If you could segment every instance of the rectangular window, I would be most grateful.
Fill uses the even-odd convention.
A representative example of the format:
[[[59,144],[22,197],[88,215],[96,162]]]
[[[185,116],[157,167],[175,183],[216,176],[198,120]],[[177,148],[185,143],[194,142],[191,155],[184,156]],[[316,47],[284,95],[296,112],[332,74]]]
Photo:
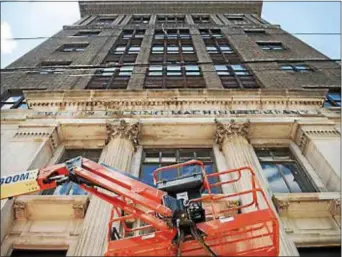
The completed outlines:
[[[100,32],[101,31],[81,31],[77,32],[74,36],[77,37],[93,37],[97,36]]]
[[[222,84],[224,88],[257,88],[259,87],[253,75],[244,65],[240,64],[235,64],[231,65],[215,65],[215,69],[217,73],[221,80]]]
[[[289,148],[261,148],[259,149],[255,149],[256,154],[262,167],[271,189],[275,193],[287,193],[310,192],[314,192],[316,191],[314,187],[310,181],[308,177],[295,158],[291,152]]]
[[[161,15],[157,15],[157,23],[185,23],[185,16],[175,16]]]
[[[257,42],[258,45],[261,49],[266,50],[272,50],[274,51],[279,50],[283,50],[285,49],[282,43],[280,42]]]
[[[201,70],[199,66],[195,64],[189,64],[183,65],[176,64],[172,65],[151,65],[149,66],[144,86],[146,88],[205,88],[205,82],[202,75]]]
[[[302,64],[283,64],[285,65],[281,65],[280,68],[281,70],[289,72],[308,72],[313,71],[308,65]]]
[[[129,23],[130,24],[148,24],[150,20],[151,15],[150,17],[149,15],[147,16],[142,16],[134,15],[131,19]]]
[[[160,167],[166,166],[178,163],[182,163],[194,159],[202,161],[205,165],[205,169],[208,175],[209,174],[217,172],[216,166],[214,162],[214,158],[212,149],[205,149],[207,148],[199,149],[184,148],[180,149],[144,149],[143,157],[140,174],[140,179],[144,182],[150,185],[153,185],[153,177],[152,175],[154,170]],[[189,166],[184,168],[167,171],[163,173],[160,173],[158,179],[172,179],[184,175],[189,175],[194,172],[199,172],[194,166]],[[218,182],[216,178],[209,178],[209,183],[214,183]],[[221,189],[217,188],[212,188],[212,193],[219,193]]]
[[[86,48],[89,44],[87,43],[82,43],[80,44],[65,44],[59,48],[59,51],[64,52],[84,52]]]
[[[1,110],[10,109],[28,109],[28,104],[27,106],[26,100],[23,95],[21,90],[9,90],[2,95],[1,100]]]
[[[92,24],[99,25],[109,25],[113,23],[115,21],[116,17],[107,18],[105,17],[99,17],[95,19],[92,23]]]
[[[56,74],[62,74],[65,70],[64,66],[68,66],[73,62],[71,61],[50,61],[46,62],[44,61],[39,64],[36,71],[30,71],[26,73],[29,74],[39,74],[43,75]]]
[[[324,107],[341,107],[341,90],[339,89],[330,89],[327,95],[325,100]]]
[[[189,62],[193,63],[199,61],[195,52],[189,30],[178,29],[169,29],[167,30],[156,30],[152,44],[152,47],[150,57],[150,63],[156,64],[159,63],[184,63]]]
[[[209,15],[193,15],[192,18],[195,24],[213,24],[213,23]]]
[[[242,25],[247,24],[249,23],[244,16],[240,15],[224,15],[228,20],[230,22],[236,25]]]
[[[245,34],[246,34],[250,36],[256,35],[263,36],[261,35],[266,35],[266,34],[265,30],[261,29],[246,29],[244,30]]]
[[[59,159],[58,163],[62,163],[76,157],[81,156],[85,158],[89,159],[95,162],[98,162],[102,151],[102,149],[66,149],[64,153],[60,159]],[[88,193],[83,190],[76,184],[71,182],[69,182],[58,186],[57,188],[53,189],[49,189],[42,192],[42,195],[85,195]]]

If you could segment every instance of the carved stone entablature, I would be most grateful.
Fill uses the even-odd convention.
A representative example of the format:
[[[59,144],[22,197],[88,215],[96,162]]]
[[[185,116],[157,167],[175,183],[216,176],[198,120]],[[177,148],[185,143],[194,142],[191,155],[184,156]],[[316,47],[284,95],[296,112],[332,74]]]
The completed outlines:
[[[14,217],[19,220],[20,219],[27,219],[27,203],[16,200],[13,206],[14,210]]]
[[[232,90],[206,90],[170,90],[166,91],[148,90],[137,91],[123,90],[118,90],[105,92],[100,90],[91,90],[53,91],[46,92],[32,91],[25,91],[24,93],[30,107],[33,111],[74,111],[86,110],[90,111],[101,110],[115,110],[120,111],[127,110],[128,106],[136,107],[137,110],[147,110],[147,107],[154,107],[175,108],[192,105],[197,108],[207,107],[211,104],[224,109],[244,108],[245,109],[289,109],[294,108],[313,109],[317,109],[321,107],[324,100],[324,96],[323,92],[296,90],[285,90],[253,89],[241,92]]]
[[[215,120],[216,126],[215,141],[219,146],[221,151],[225,139],[234,136],[241,136],[247,138],[249,129],[250,123],[249,121],[242,123],[236,123],[235,120],[231,120],[228,124],[224,124],[220,122],[217,120]]]
[[[133,124],[128,124],[125,120],[121,119],[119,125],[111,123],[106,124],[107,128],[107,130],[108,138],[106,143],[108,143],[111,137],[113,138],[118,137],[125,138],[131,141],[133,145],[135,150],[136,150],[136,148],[139,144],[139,140],[140,124],[141,123],[137,122]]]

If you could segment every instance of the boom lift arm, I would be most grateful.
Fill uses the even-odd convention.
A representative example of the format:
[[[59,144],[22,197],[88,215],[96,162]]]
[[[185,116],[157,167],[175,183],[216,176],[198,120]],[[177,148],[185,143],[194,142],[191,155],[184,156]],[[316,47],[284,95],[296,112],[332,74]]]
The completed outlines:
[[[202,162],[194,160],[185,163],[159,168],[153,172],[155,187],[146,184],[131,176],[106,165],[101,165],[85,158],[77,157],[64,163],[11,176],[1,177],[1,199],[54,188],[59,185],[70,181],[77,184],[84,190],[111,204],[113,209],[108,228],[108,248],[105,256],[136,256],[159,255],[167,256],[196,255],[245,255],[276,256],[279,252],[279,230],[277,220],[266,199],[264,192],[257,187],[253,171],[248,167],[223,172],[219,174],[236,175],[233,179],[210,184],[208,180],[218,174],[207,175]],[[240,193],[215,195],[211,191],[212,187],[218,187],[224,184],[231,184],[240,180],[243,172],[250,174],[252,189]],[[216,208],[216,202],[243,195],[252,195],[252,202],[241,206],[220,210]],[[175,179],[158,181],[158,175],[162,172],[183,168],[196,168],[199,172],[181,176]],[[131,229],[126,226],[127,220],[141,221],[147,225]],[[258,202],[258,193],[266,200],[267,207],[261,211]],[[119,221],[123,229],[122,237],[113,225]],[[254,205],[256,210],[249,213],[242,213],[243,209]],[[204,208],[204,202],[210,202],[210,208]],[[126,232],[133,233],[132,237],[125,237]],[[207,190],[207,195],[202,196],[203,190]]]

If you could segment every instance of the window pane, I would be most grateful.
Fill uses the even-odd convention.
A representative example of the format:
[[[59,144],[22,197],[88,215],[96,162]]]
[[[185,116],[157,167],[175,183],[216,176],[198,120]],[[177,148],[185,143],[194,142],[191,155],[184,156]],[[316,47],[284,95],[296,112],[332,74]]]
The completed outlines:
[[[150,66],[149,69],[151,71],[162,71],[163,67],[161,66]]]
[[[19,105],[18,109],[28,109],[28,105],[25,103],[23,103]]]
[[[341,99],[341,94],[337,92],[330,92],[332,93],[328,93],[327,97],[329,98],[327,99],[334,101],[339,101],[340,103]]]
[[[298,183],[295,179],[294,174],[298,175],[298,170],[295,164],[293,163],[284,163],[282,164],[278,164],[278,167],[284,176],[291,189],[291,192],[294,193],[302,192],[301,188],[300,188]]]
[[[290,192],[285,183],[279,172],[278,167],[276,164],[268,163],[261,163],[261,165],[263,169],[263,171],[269,183],[272,192],[281,193],[288,193]]]
[[[133,71],[133,66],[124,66],[120,68],[120,71]]]
[[[159,164],[142,164],[141,173],[140,177],[141,181],[145,183],[153,186],[154,185],[153,180],[153,171],[159,167]]]
[[[13,102],[11,103],[16,102],[21,99],[22,96],[12,96],[8,98],[7,98],[5,102]]]
[[[280,67],[282,69],[280,70],[293,71],[293,67],[289,65],[283,65]]]
[[[181,67],[179,66],[167,66],[167,71],[180,71],[181,69]]]
[[[186,67],[185,65],[185,70],[188,71],[199,71],[199,67],[196,65],[187,65]]]
[[[246,70],[246,68],[242,65],[236,64],[238,65],[231,65],[231,68],[235,71]]]
[[[163,73],[161,72],[149,72],[148,75],[151,76],[162,76]]]
[[[216,72],[217,71],[228,71],[228,70],[227,66],[223,65],[215,65]]]
[[[14,105],[12,104],[5,104],[3,105],[2,105],[1,109],[5,110],[3,109],[9,109]]]

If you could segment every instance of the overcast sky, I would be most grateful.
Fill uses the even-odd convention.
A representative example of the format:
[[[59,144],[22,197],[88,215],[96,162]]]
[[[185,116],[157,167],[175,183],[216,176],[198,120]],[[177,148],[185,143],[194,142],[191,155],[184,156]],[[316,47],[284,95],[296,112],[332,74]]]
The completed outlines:
[[[69,25],[77,21],[80,17],[79,10],[77,2],[62,3],[50,2],[44,2],[40,3],[34,2],[1,2],[1,68],[6,66],[45,40],[4,40],[4,38],[29,37],[49,37],[61,30],[63,25]],[[279,24],[285,30],[291,33],[340,33],[340,13],[341,9],[340,2],[263,2],[263,8],[262,17],[273,24]],[[340,59],[340,35],[295,35],[299,38],[331,58],[336,59]]]

